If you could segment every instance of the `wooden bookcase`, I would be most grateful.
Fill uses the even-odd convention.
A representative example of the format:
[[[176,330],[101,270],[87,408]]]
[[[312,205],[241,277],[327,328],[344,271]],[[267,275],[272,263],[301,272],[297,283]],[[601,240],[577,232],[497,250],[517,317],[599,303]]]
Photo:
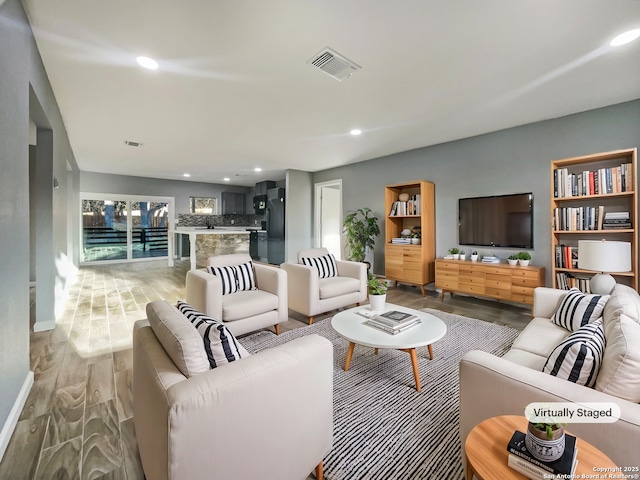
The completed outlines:
[[[385,226],[385,277],[396,282],[416,285],[420,286],[422,295],[425,296],[424,285],[434,282],[435,248],[435,188],[434,183],[422,180],[385,186],[385,207],[386,211]],[[398,201],[399,195],[404,193],[408,194],[412,200],[419,194],[418,214],[403,211],[391,214],[394,203]],[[420,226],[421,234],[421,244],[401,245],[391,243],[392,239],[400,237],[403,229],[412,229]]]
[[[632,268],[631,272],[610,273],[617,281],[638,290],[638,237],[637,156],[637,149],[634,148],[551,161],[551,249],[552,280],[554,288],[563,288],[559,283],[559,277],[566,276],[589,279],[595,272],[570,267],[566,260],[563,265],[558,265],[556,255],[564,245],[577,250],[578,240],[600,240],[631,242]],[[585,172],[598,172],[602,169],[615,169],[623,164],[631,164],[631,171],[625,178],[627,189],[611,187],[612,193],[585,193]],[[567,219],[579,219],[585,215],[590,219],[592,215],[585,213],[587,208],[591,208],[591,213],[600,211],[599,218],[602,212],[629,212],[631,228],[615,230],[598,229],[597,223],[592,226],[596,229],[584,229],[585,225],[579,223],[567,226]],[[567,191],[569,185],[561,180],[573,174],[582,176],[582,190],[572,191],[572,196],[559,196],[560,182]],[[564,211],[564,225],[558,221]],[[614,171],[612,181],[614,185],[617,176]],[[599,192],[603,190],[599,180]],[[571,208],[576,215],[570,216]],[[565,258],[569,255],[565,247]]]

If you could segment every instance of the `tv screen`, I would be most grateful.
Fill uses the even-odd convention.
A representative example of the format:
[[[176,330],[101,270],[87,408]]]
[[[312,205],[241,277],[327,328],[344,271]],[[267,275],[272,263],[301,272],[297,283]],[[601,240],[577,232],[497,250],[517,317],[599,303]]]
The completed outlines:
[[[533,193],[528,193],[459,199],[459,244],[464,245],[523,248],[533,248]]]

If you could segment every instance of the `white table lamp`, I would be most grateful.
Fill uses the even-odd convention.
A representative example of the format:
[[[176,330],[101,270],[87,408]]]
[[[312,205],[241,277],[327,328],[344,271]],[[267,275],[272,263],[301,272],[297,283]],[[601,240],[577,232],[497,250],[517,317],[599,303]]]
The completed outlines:
[[[592,293],[603,295],[609,294],[617,282],[608,272],[614,273],[631,271],[631,242],[607,241],[603,240],[580,240],[578,243],[578,268],[600,272],[590,279],[590,289]]]

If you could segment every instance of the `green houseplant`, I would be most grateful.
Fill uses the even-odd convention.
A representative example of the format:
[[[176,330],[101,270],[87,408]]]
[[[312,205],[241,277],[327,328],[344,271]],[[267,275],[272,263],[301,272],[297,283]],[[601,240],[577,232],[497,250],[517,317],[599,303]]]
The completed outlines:
[[[525,266],[529,265],[530,259],[531,261],[531,256],[528,252],[524,251],[517,253],[517,257],[519,261],[520,265]]]
[[[508,257],[508,261],[509,265],[516,265],[518,262],[518,258],[519,260],[518,254],[512,254]]]
[[[378,219],[369,208],[365,208],[349,211],[343,223],[343,227],[346,238],[346,252],[349,258],[354,261],[363,262],[365,258],[367,248],[373,249],[376,237],[380,234],[380,229],[378,223]]]

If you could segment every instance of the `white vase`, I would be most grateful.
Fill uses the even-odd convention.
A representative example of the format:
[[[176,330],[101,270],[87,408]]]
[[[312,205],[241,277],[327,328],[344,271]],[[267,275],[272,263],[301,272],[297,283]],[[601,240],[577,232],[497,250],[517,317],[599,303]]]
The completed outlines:
[[[508,259],[508,264],[513,266],[517,265],[518,261],[518,259]]]
[[[459,254],[452,254],[454,260],[458,260],[459,258]]]
[[[460,256],[459,254],[459,259],[461,260],[465,260],[466,258],[466,254],[461,254]]]
[[[411,238],[411,244],[418,245],[420,244],[421,240],[420,238]]]
[[[521,266],[528,266],[530,262],[530,260],[527,260],[519,259],[519,262]]]
[[[377,295],[369,294],[369,298],[370,306],[371,310],[377,311],[381,311],[384,310],[386,301],[386,294],[381,295]]]
[[[472,253],[471,258],[470,256],[472,262],[477,262],[478,258],[478,255],[477,254],[473,255]]]

